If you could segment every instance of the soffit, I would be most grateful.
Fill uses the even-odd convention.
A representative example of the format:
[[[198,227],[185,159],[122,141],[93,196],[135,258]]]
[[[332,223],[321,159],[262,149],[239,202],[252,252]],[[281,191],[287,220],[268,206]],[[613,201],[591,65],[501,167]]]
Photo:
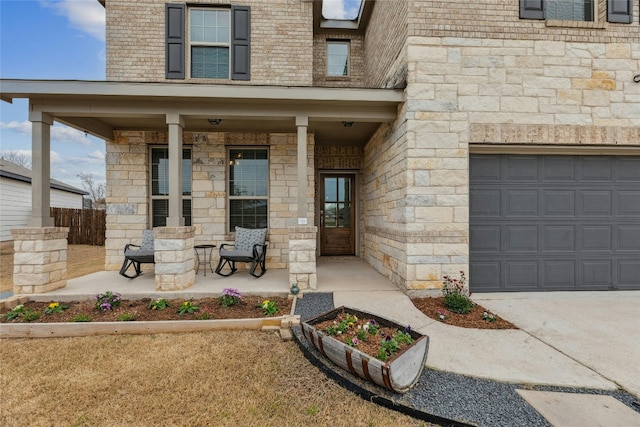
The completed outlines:
[[[14,98],[28,98],[32,109],[51,114],[57,121],[109,140],[114,130],[166,130],[166,114],[179,114],[184,120],[186,131],[200,131],[295,132],[295,116],[309,116],[309,132],[315,133],[317,144],[364,145],[381,123],[395,120],[398,105],[405,99],[402,91],[385,89],[345,89],[325,88],[144,83],[0,80],[0,94],[3,100],[10,102]],[[220,125],[210,125],[209,119],[222,118]],[[352,127],[345,127],[343,122],[353,122]]]

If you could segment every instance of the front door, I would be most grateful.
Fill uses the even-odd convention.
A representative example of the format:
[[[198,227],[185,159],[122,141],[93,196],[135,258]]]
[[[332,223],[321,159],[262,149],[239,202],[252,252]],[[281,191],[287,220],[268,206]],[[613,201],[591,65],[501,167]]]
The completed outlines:
[[[321,174],[321,180],[320,227],[320,255],[355,255],[355,174]]]

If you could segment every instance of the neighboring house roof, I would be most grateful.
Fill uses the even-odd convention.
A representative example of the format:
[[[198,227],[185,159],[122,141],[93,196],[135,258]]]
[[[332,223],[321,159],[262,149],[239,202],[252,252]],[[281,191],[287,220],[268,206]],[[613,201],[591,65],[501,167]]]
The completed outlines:
[[[31,170],[17,164],[7,161],[6,159],[0,158],[0,177],[3,177],[20,181],[31,183],[32,179],[32,172]],[[50,188],[82,195],[88,195],[89,193],[85,191],[54,179],[50,179]]]

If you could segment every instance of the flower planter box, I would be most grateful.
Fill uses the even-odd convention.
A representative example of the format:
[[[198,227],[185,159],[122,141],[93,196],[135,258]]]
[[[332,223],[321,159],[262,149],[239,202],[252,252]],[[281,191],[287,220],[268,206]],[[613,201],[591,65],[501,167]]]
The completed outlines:
[[[306,339],[322,354],[337,365],[353,374],[377,385],[399,393],[405,393],[416,384],[426,362],[429,340],[428,336],[412,331],[408,332],[414,340],[413,343],[385,362],[362,352],[328,335],[314,326],[325,321],[335,319],[340,313],[345,312],[356,316],[360,319],[373,319],[381,326],[394,328],[403,331],[406,327],[388,319],[365,312],[343,306],[330,311],[302,323],[302,332]]]

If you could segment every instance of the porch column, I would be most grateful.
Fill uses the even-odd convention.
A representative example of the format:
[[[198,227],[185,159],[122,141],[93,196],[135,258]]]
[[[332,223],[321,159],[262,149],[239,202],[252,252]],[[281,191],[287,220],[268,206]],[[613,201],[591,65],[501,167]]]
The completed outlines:
[[[296,226],[289,227],[289,285],[296,283],[301,290],[317,288],[316,261],[316,249],[317,227],[309,223],[309,209],[307,196],[308,182],[308,152],[307,148],[308,140],[307,130],[308,126],[308,116],[296,116],[297,136],[297,161],[298,189],[297,206],[298,220]]]
[[[48,114],[38,111],[30,111],[29,118],[32,124],[32,213],[26,224],[30,227],[54,227],[54,221],[50,214],[50,128],[53,123],[53,118]]]
[[[184,119],[178,114],[166,114],[166,120],[168,127],[168,135],[169,169],[168,173],[169,183],[169,215],[165,224],[169,227],[177,227],[184,226],[183,208],[182,201],[182,160]]]
[[[298,225],[307,225],[308,218],[307,217],[308,210],[307,203],[307,196],[306,192],[308,183],[307,180],[307,164],[308,160],[307,145],[308,116],[296,116],[297,136],[297,159],[298,191],[297,206],[298,204]]]

